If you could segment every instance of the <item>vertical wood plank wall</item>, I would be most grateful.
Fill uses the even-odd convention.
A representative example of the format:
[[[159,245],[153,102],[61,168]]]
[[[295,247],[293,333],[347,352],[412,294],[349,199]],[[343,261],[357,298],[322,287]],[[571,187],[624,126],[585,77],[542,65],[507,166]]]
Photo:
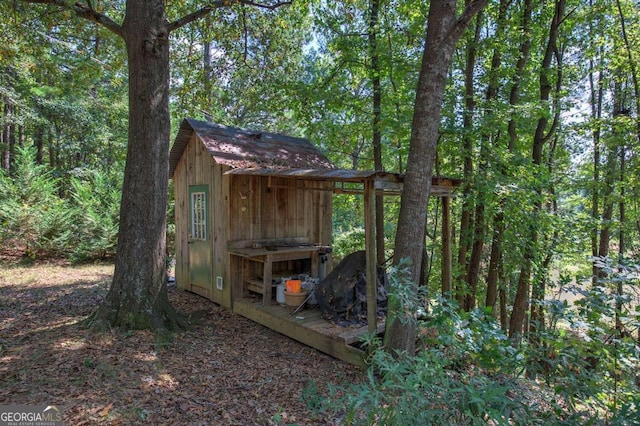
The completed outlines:
[[[217,164],[194,133],[176,167],[173,179],[176,205],[176,282],[180,288],[197,292],[223,306],[232,307],[232,297],[242,297],[241,293],[232,295],[232,288],[240,289],[241,262],[227,253],[227,242],[237,240],[254,240],[276,238],[308,237],[309,242],[330,245],[332,238],[332,182],[288,178],[244,175],[224,175],[230,167]],[[209,184],[211,225],[209,231],[209,237],[213,246],[211,262],[211,280],[207,289],[191,287],[189,271],[189,207],[188,186]],[[216,277],[223,277],[223,291],[216,290]]]
[[[228,255],[226,249],[228,212],[226,205],[228,194],[223,183],[228,182],[228,177],[222,174],[229,168],[217,164],[194,135],[191,139],[176,167],[174,175],[174,184],[176,208],[176,284],[181,288],[196,292],[224,306],[231,306],[231,293],[230,278],[228,270]],[[209,185],[210,198],[209,203],[210,221],[211,225],[208,231],[208,238],[212,245],[211,272],[211,280],[206,288],[192,288],[189,277],[189,210],[188,189],[190,185]],[[216,289],[216,277],[222,277],[223,283],[223,290]]]
[[[323,181],[302,181],[291,178],[280,178],[264,176],[242,175],[229,175],[229,240],[253,240],[279,238],[308,237],[310,242],[327,245],[331,244],[331,184]]]

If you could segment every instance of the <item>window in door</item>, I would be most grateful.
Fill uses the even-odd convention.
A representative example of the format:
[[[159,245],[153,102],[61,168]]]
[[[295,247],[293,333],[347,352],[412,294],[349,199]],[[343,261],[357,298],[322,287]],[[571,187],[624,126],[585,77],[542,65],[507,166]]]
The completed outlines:
[[[193,191],[191,194],[191,235],[192,239],[196,240],[207,241],[207,235],[206,198],[206,191]]]

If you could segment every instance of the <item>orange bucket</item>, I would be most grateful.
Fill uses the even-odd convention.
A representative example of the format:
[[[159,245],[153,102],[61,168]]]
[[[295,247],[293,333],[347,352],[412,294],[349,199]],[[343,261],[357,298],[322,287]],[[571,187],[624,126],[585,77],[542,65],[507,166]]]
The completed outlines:
[[[287,280],[286,283],[286,291],[290,293],[300,293],[301,291],[301,281],[299,280]]]

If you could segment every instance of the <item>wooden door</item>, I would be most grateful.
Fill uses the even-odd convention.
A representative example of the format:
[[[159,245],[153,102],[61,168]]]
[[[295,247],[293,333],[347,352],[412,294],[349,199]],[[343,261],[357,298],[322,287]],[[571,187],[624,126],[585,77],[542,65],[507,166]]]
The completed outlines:
[[[212,267],[212,248],[210,226],[210,195],[208,185],[189,186],[189,265],[190,285],[191,291],[195,292],[209,298],[211,297],[212,287],[212,275],[211,271]]]

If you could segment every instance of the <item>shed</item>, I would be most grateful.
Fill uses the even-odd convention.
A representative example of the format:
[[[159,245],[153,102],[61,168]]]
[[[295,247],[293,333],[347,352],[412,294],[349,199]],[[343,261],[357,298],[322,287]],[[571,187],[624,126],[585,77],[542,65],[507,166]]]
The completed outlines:
[[[248,318],[318,349],[349,362],[361,364],[363,352],[351,345],[366,331],[384,330],[375,315],[375,307],[370,309],[369,325],[355,330],[332,325],[317,314],[307,313],[303,316],[292,316],[291,311],[275,303],[272,286],[276,277],[305,273],[318,277],[329,272],[332,262],[326,262],[332,239],[332,195],[337,192],[356,191],[364,195],[367,271],[375,271],[374,215],[373,200],[376,193],[400,193],[402,185],[402,176],[392,173],[338,169],[316,148],[307,140],[278,134],[242,129],[185,118],[182,123],[170,153],[170,175],[174,182],[176,237],[176,280],[178,287],[197,293]],[[461,182],[452,179],[434,178],[431,193],[446,198]],[[375,303],[375,290],[370,293]],[[443,233],[448,241],[448,230]]]

